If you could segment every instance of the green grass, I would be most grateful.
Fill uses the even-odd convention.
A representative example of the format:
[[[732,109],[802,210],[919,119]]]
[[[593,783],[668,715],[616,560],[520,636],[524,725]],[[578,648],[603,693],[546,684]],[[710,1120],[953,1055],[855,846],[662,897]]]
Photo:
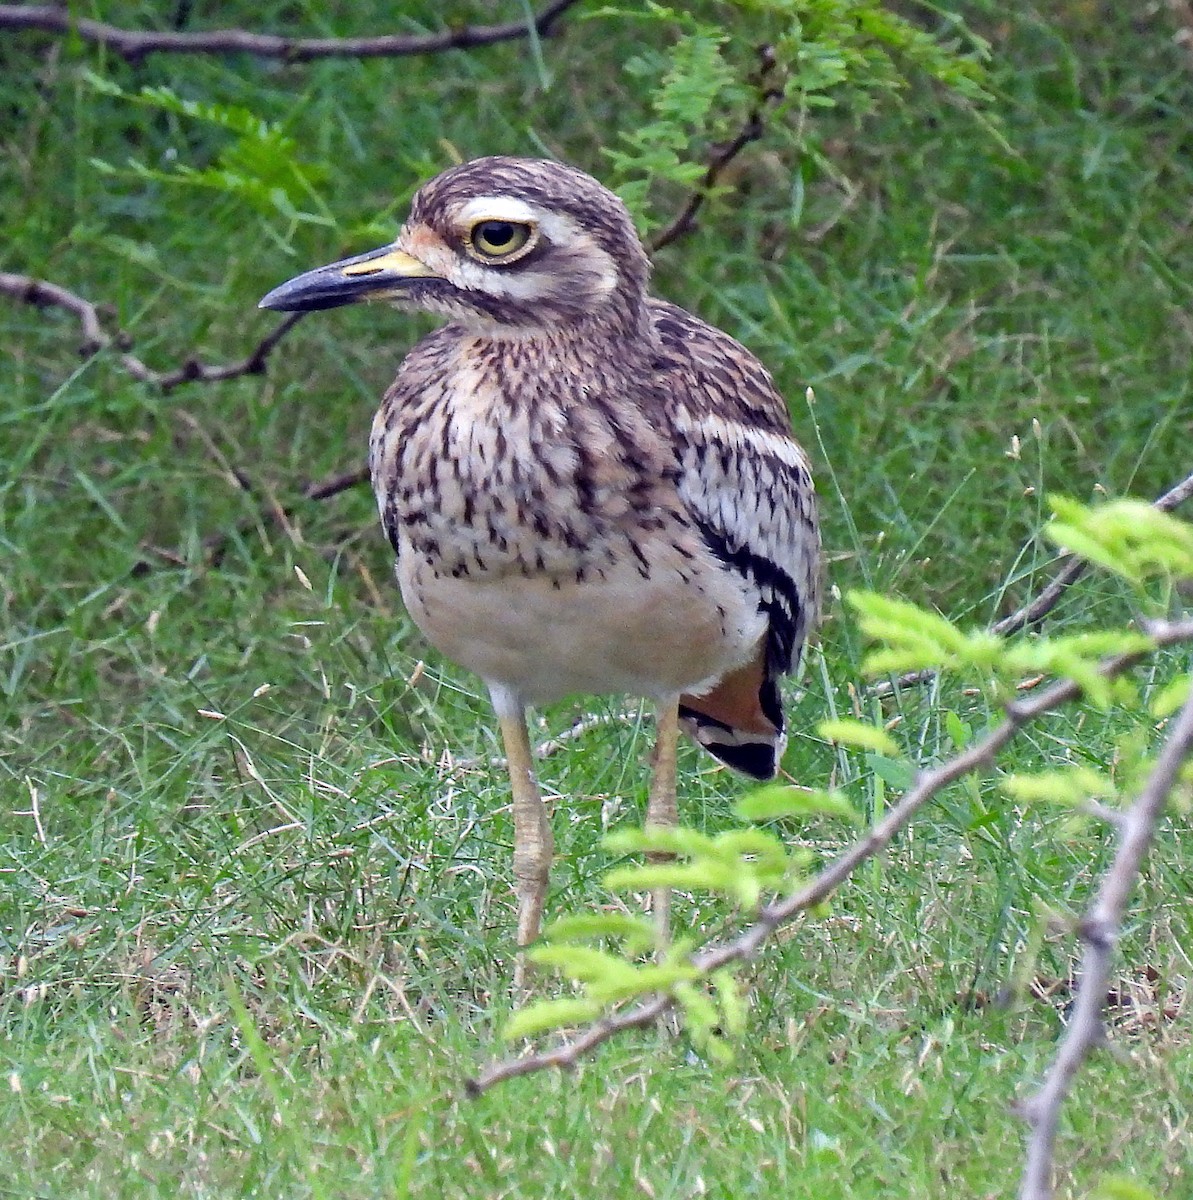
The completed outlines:
[[[714,1067],[661,1030],[612,1043],[570,1077],[533,1076],[469,1102],[461,1083],[503,1047],[514,926],[508,797],[491,715],[475,681],[432,655],[402,613],[370,496],[363,490],[295,508],[287,528],[261,519],[261,495],[292,502],[302,483],[360,463],[375,401],[420,325],[378,310],[307,319],[261,377],[161,394],[126,377],[111,353],[81,364],[67,315],[4,304],[0,397],[0,768],[0,1193],[50,1197],[698,1196],[983,1197],[1013,1194],[1023,1128],[1011,1109],[1047,1065],[1062,1019],[1073,943],[1046,918],[1079,912],[1111,848],[1104,829],[1009,805],[990,776],[952,789],[896,846],[756,965],[750,1032],[732,1067]],[[1027,597],[1047,574],[1048,550],[1034,541],[1049,492],[1153,495],[1191,470],[1189,190],[1193,77],[1166,27],[1075,4],[972,18],[994,42],[995,107],[1006,145],[935,90],[912,90],[907,110],[819,117],[818,150],[858,196],[830,230],[806,236],[840,209],[844,193],[809,168],[799,190],[766,145],[745,160],[741,196],[711,206],[699,232],[660,255],[656,288],[740,336],[772,367],[817,464],[833,584],[889,590],[980,625]],[[600,149],[643,104],[619,69],[640,35],[601,26],[543,45],[550,88],[524,45],[413,60],[286,66],[156,57],[135,70],[93,52],[12,38],[3,48],[0,196],[7,224],[0,269],[42,275],[111,305],[148,362],[236,358],[271,326],[255,299],[293,271],[372,244],[423,177],[459,154],[549,149],[601,174]],[[1065,1111],[1062,1196],[1084,1196],[1106,1172],[1129,1172],[1161,1196],[1193,1194],[1193,1061],[1186,990],[1193,952],[1188,818],[1177,814],[1162,830],[1124,940],[1124,974],[1141,1003],[1116,1015],[1115,1053],[1096,1056]],[[230,198],[100,175],[90,159],[206,162],[224,136],[93,91],[85,67],[135,89],[154,83],[284,120],[309,161],[337,164],[320,187],[336,225],[287,229]],[[610,717],[542,764],[557,838],[551,911],[605,905],[603,831],[642,818],[650,728],[616,701],[579,700],[544,714],[541,738],[593,713]],[[863,650],[848,610],[834,599],[792,720],[791,775],[878,801],[873,773],[808,733],[828,711],[852,711]],[[1076,758],[1109,768],[1126,715],[1068,714],[1039,726],[1003,762],[1009,770]],[[942,716],[951,707],[978,731],[997,714],[953,688],[883,710],[921,763],[952,753]],[[393,24],[384,5],[329,20],[318,5],[226,7],[214,23],[352,33]],[[681,812],[697,828],[726,828],[740,784],[689,748],[681,759]],[[1120,589],[1093,577],[1060,610],[1073,627],[1122,614]],[[849,828],[827,819],[791,831],[824,856],[847,843]],[[712,928],[727,914],[692,897],[679,920]],[[151,5],[103,6],[115,23],[149,24]],[[229,535],[219,566],[208,564],[204,538]],[[440,9],[427,3],[408,19],[436,28]]]

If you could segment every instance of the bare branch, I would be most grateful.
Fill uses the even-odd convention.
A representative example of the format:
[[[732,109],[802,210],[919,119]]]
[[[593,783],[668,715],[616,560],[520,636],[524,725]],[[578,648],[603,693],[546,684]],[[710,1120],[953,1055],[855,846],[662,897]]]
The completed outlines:
[[[269,355],[296,324],[307,314],[298,312],[289,314],[242,359],[228,364],[208,365],[189,357],[180,368],[164,373],[156,373],[152,381],[167,393],[185,382],[217,382],[246,375],[264,374]]]
[[[562,14],[579,0],[553,0],[532,18],[492,25],[458,26],[428,35],[391,34],[365,37],[325,38],[293,38],[234,29],[193,32],[128,30],[70,13],[67,8],[50,5],[0,5],[0,29],[41,32],[75,36],[83,41],[105,48],[135,63],[154,53],[193,54],[220,54],[243,53],[293,63],[332,57],[361,58],[411,56],[490,45],[534,35],[549,37]]]
[[[765,906],[751,925],[733,940],[697,953],[691,960],[703,978],[732,963],[750,960],[773,934],[800,913],[819,905],[856,871],[858,867],[884,849],[921,808],[949,784],[986,765],[1026,724],[1083,694],[1080,686],[1072,680],[1061,680],[1029,699],[1017,700],[1006,707],[1006,720],[954,758],[920,775],[910,789],[885,817],[792,896]],[[668,993],[657,993],[601,1021],[548,1050],[494,1063],[465,1085],[469,1094],[474,1096],[507,1079],[552,1067],[569,1068],[595,1047],[624,1030],[647,1025],[677,1003]],[[1193,620],[1174,623],[1158,623],[1148,629],[1156,649],[1193,640]],[[1105,678],[1117,677],[1147,656],[1143,652],[1107,658],[1098,669]]]
[[[1118,828],[1119,844],[1112,864],[1103,877],[1095,900],[1081,923],[1081,937],[1085,943],[1079,987],[1069,1023],[1052,1064],[1039,1091],[1023,1104],[1022,1112],[1032,1128],[1020,1191],[1020,1200],[1052,1200],[1052,1178],[1056,1136],[1060,1112],[1075,1075],[1089,1052],[1103,1037],[1103,1017],[1114,951],[1119,937],[1127,902],[1135,885],[1158,823],[1183,763],[1193,750],[1193,693],[1181,711],[1156,762],[1135,803],[1121,815]]]
[[[1042,591],[1025,605],[992,625],[991,633],[1005,637],[1039,621],[1057,605],[1071,585],[1083,575],[1089,563],[1074,555]],[[893,682],[885,680],[873,684],[868,690],[871,694],[879,697],[891,694],[897,688],[907,688],[929,683],[937,677],[935,671],[925,670],[907,673]],[[1193,496],[1193,473],[1153,501],[1153,507],[1165,512],[1171,512]]]
[[[168,392],[187,382],[211,383],[264,372],[271,353],[305,313],[290,313],[242,359],[228,364],[206,364],[191,356],[179,367],[166,372],[156,371],[127,349],[118,351],[119,364],[134,378]],[[83,335],[79,353],[89,358],[109,349],[124,346],[130,340],[124,332],[109,334],[104,330],[98,307],[78,294],[51,282],[23,275],[0,272],[0,293],[38,307],[57,307],[69,312],[79,320]],[[262,500],[260,517],[229,530],[221,530],[203,540],[203,553],[209,565],[219,566],[233,538],[244,534],[261,520],[286,525],[296,506],[279,504],[271,495]],[[366,482],[370,476],[366,466],[337,473],[326,480],[309,482],[300,490],[303,500],[325,500]],[[168,548],[145,545],[152,558],[144,558],[133,564],[132,573],[139,577],[152,569],[155,560],[177,566],[187,565],[184,558]],[[245,491],[256,496],[258,491],[245,471],[223,461],[224,470]]]
[[[318,501],[332,497],[369,481],[370,474],[367,466],[336,474],[324,481],[308,483],[302,490],[302,495],[305,499]]]
[[[112,340],[103,330],[96,307],[78,295],[50,282],[19,274],[0,273],[0,292],[22,302],[39,307],[60,307],[74,314],[79,320],[82,327],[84,339],[79,352],[84,355],[90,355],[107,346]]]
[[[759,97],[736,134],[727,142],[715,147],[709,157],[704,175],[700,183],[671,222],[649,240],[647,249],[653,254],[695,228],[697,216],[726,169],[738,156],[746,146],[761,139],[765,131],[765,119],[768,109],[783,96],[782,89],[769,83],[776,62],[774,50],[769,46],[763,46],[759,48],[760,66],[758,78]]]
[[[219,567],[234,539],[245,536],[263,524],[277,525],[287,530],[291,529],[290,520],[299,508],[297,504],[282,505],[268,490],[264,495],[243,470],[229,463],[223,463],[226,472],[239,488],[259,503],[259,511],[253,518],[244,520],[231,529],[220,530],[204,538],[202,544],[203,557],[209,567]],[[302,500],[319,501],[330,498],[369,481],[370,473],[367,466],[335,474],[324,480],[307,483],[301,490]],[[186,559],[168,548],[142,543],[142,548],[167,565],[181,567],[188,565]],[[154,563],[148,559],[141,559],[133,565],[132,574],[142,576],[153,569]]]
[[[58,285],[26,275],[0,273],[0,293],[38,307],[59,307],[71,313],[79,320],[83,333],[80,354],[89,358],[106,349],[117,348],[119,361],[124,370],[134,378],[168,392],[187,382],[217,382],[246,375],[263,373],[269,356],[285,336],[305,314],[292,312],[255,346],[246,357],[234,363],[209,365],[189,356],[179,368],[164,372],[157,372],[125,347],[131,339],[123,331],[112,335],[104,331],[98,307],[81,296]]]
[[[1037,622],[1055,607],[1069,586],[1081,576],[1088,565],[1084,560],[1074,557],[1057,575],[1042,592],[1027,604],[993,625],[991,631],[1000,636],[1007,636]],[[1171,511],[1193,496],[1193,473],[1155,500],[1152,505],[1163,512]]]

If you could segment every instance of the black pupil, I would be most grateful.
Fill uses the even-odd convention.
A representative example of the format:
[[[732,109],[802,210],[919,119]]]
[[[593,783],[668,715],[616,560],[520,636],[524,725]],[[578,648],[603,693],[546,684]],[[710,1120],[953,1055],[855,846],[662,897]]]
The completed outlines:
[[[491,246],[499,248],[507,246],[514,239],[515,231],[513,224],[506,222],[487,222],[482,225],[480,230],[483,240]]]

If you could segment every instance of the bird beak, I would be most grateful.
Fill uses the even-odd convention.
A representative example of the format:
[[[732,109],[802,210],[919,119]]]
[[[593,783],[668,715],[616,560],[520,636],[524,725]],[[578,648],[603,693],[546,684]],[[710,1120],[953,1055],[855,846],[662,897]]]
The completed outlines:
[[[328,309],[366,300],[386,300],[400,294],[412,281],[443,278],[415,258],[391,245],[305,272],[270,291],[259,303],[259,308],[293,312],[302,312]]]

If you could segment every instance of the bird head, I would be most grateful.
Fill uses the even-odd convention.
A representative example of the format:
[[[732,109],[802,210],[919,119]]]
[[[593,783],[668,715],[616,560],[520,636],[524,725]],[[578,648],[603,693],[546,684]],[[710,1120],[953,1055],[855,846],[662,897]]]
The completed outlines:
[[[401,308],[433,312],[492,335],[521,336],[587,323],[610,329],[637,327],[646,296],[649,262],[625,206],[617,196],[584,172],[553,161],[491,156],[464,163],[430,180],[415,195],[409,216],[394,244],[309,271],[275,288],[260,301],[260,308],[308,312],[368,300],[386,301]]]

